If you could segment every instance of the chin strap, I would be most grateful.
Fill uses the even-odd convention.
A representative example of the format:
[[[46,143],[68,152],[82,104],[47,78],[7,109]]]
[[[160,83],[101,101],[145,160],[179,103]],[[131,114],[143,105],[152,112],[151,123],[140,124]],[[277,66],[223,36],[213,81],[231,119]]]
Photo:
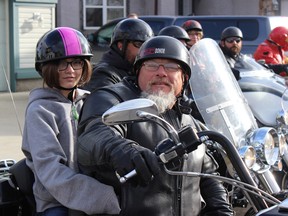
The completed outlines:
[[[58,89],[62,90],[66,90],[70,91],[68,95],[68,99],[73,102],[73,94],[75,89],[77,89],[77,85],[75,85],[75,86],[71,88],[67,88],[59,86]]]
[[[192,110],[192,105],[193,101],[190,97],[189,99],[184,93],[182,96],[178,98],[178,106],[181,112],[185,114],[191,114]]]

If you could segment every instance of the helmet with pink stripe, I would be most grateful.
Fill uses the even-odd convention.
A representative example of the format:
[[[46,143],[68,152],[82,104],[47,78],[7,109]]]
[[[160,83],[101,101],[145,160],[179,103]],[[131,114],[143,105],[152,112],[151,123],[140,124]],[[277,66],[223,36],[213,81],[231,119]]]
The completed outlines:
[[[41,75],[41,65],[44,63],[56,60],[60,60],[62,59],[76,57],[85,58],[89,60],[92,56],[91,49],[89,43],[85,37],[81,32],[69,27],[59,27],[49,31],[42,36],[39,40],[36,47],[35,68]]]

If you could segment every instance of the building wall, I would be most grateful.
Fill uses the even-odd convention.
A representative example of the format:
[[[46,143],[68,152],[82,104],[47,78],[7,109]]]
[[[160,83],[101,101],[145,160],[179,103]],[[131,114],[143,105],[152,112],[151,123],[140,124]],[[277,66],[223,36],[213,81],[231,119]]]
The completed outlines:
[[[65,26],[74,28],[79,30],[82,29],[83,24],[82,13],[83,15],[82,8],[82,1],[78,0],[58,0],[58,2],[56,8],[56,25],[59,26]]]
[[[9,70],[9,53],[10,55],[8,44],[9,46],[9,41],[8,32],[9,32],[8,28],[8,24],[6,21],[8,18],[8,9],[7,11],[8,5],[8,0],[0,0],[0,29],[1,27],[0,36],[0,85],[0,91],[4,91],[8,90],[8,86],[6,81],[6,77],[9,79],[10,74],[8,68]]]
[[[272,1],[270,0],[240,0],[242,1],[236,0],[183,0],[183,15],[192,15],[190,14],[199,15],[259,15],[259,1]],[[140,15],[178,15],[178,5],[180,0],[153,0],[149,1],[137,0],[127,0],[127,14],[134,12]],[[83,21],[82,0],[62,0],[58,1],[57,8],[57,15],[56,19],[57,21],[56,26],[67,26],[75,28],[80,30],[83,29]],[[279,13],[282,15],[288,16],[288,0],[277,0],[281,2],[281,7]]]
[[[197,15],[259,15],[259,2],[263,1],[267,2],[272,0],[240,0],[242,1],[236,0],[183,0],[183,15],[188,15],[192,14]],[[141,15],[149,15],[153,14],[166,15],[178,15],[178,4],[179,0],[156,0],[148,1],[136,0],[130,0],[128,3],[130,12],[135,12]],[[288,16],[288,0],[278,0],[280,6],[279,10],[280,15],[284,16]],[[155,10],[155,3],[158,10]]]
[[[158,3],[158,9],[157,14],[162,15],[177,15],[178,13],[178,6],[177,2],[179,1],[173,0],[168,0],[162,1],[164,0],[159,0]]]
[[[258,1],[254,0],[255,1],[245,0],[238,1],[232,0],[234,1],[228,0],[216,0],[218,1],[210,0],[203,0],[199,1],[195,0],[195,15],[257,15],[258,11]]]
[[[154,11],[155,0],[150,1],[136,0],[129,0],[127,4],[128,6],[128,8],[127,13],[131,13],[133,12],[138,14],[139,15],[153,15],[155,14]]]
[[[288,0],[282,0],[281,3],[280,14],[284,16],[288,16]]]

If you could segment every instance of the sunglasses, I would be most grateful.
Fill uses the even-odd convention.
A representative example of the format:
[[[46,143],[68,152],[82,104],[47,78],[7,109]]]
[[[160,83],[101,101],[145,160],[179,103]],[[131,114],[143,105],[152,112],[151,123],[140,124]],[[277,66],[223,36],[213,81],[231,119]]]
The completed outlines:
[[[235,41],[237,43],[238,43],[242,40],[239,38],[228,38],[224,40],[229,43],[233,43]]]
[[[132,43],[134,47],[139,48],[140,48],[143,43],[144,42],[138,41],[130,41],[130,43]]]

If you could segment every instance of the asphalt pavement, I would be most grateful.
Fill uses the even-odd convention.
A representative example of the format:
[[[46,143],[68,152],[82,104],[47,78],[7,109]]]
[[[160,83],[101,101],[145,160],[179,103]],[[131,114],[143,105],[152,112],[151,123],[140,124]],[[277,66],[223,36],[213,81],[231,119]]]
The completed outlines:
[[[21,150],[22,134],[24,124],[25,112],[28,101],[29,92],[17,92],[13,93],[5,92],[0,92],[0,160],[7,159],[13,159],[17,161],[23,158],[24,156]]]

